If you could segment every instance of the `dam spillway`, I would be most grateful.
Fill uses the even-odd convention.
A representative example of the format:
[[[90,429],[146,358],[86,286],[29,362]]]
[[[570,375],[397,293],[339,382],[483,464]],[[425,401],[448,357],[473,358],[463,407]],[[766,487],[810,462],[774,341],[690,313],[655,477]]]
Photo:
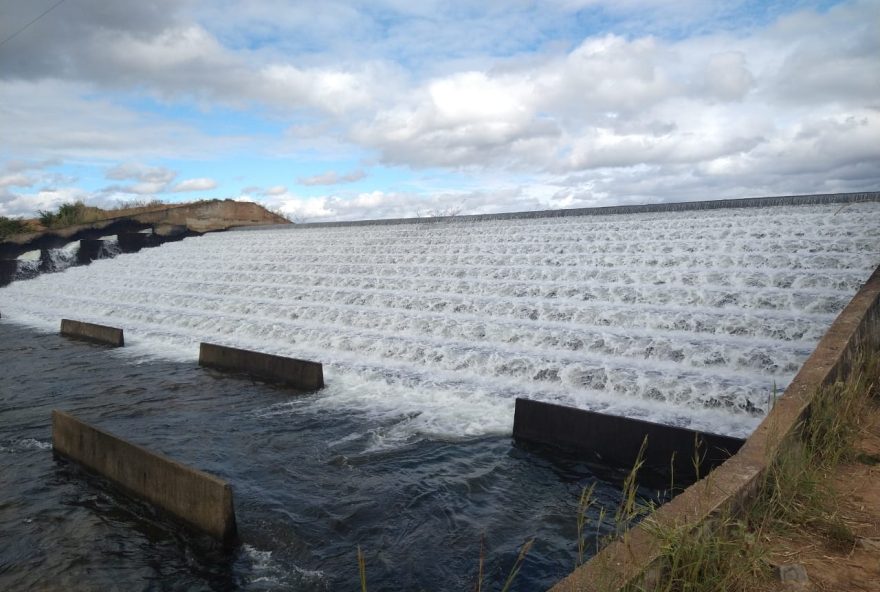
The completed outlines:
[[[487,534],[487,570],[503,579],[523,539],[538,537],[518,589],[545,589],[573,567],[575,510],[580,489],[596,478],[574,460],[551,462],[510,445],[514,400],[520,396],[737,436],[747,435],[805,360],[827,327],[880,261],[880,202],[593,216],[255,230],[208,235],[21,281],[0,290],[3,412],[0,433],[0,466],[13,504],[0,511],[0,527],[29,549],[47,549],[39,559],[22,550],[6,550],[0,583],[39,585],[38,571],[103,587],[120,581],[141,588],[146,580],[205,588],[324,590],[356,588],[355,548],[364,546],[371,589],[468,589],[479,555],[480,533]],[[229,480],[234,485],[243,546],[231,559],[205,558],[173,538],[161,537],[108,510],[108,495],[77,484],[46,458],[48,409],[64,407],[113,431]],[[195,364],[202,341],[323,362],[326,389],[296,398],[268,385],[201,372]],[[61,317],[125,328],[127,348],[110,352],[56,340]],[[82,548],[98,540],[104,552],[84,564]],[[596,490],[610,508],[616,501],[613,485]]]
[[[314,403],[362,410],[367,399],[372,413],[413,415],[392,438],[459,437],[510,432],[514,398],[520,396],[739,436],[747,435],[766,411],[774,393],[782,391],[835,316],[880,261],[880,204],[802,206],[552,219],[440,222],[432,224],[268,230],[214,234],[16,284],[0,291],[0,307],[5,317],[37,327],[54,328],[62,315],[123,327],[141,352],[193,360],[201,340],[325,362],[329,388]]]

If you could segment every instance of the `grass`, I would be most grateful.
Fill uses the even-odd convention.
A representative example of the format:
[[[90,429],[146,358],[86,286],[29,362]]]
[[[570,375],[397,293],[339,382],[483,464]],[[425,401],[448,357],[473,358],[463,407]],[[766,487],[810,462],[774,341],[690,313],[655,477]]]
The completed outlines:
[[[37,231],[45,229],[57,229],[80,224],[86,224],[108,219],[135,215],[167,208],[172,205],[179,206],[209,202],[215,200],[200,200],[191,202],[170,204],[154,199],[152,200],[134,200],[120,203],[115,207],[107,209],[87,205],[81,201],[63,203],[55,210],[39,210],[37,218],[29,220],[15,219],[0,217],[0,239],[22,232]]]
[[[20,233],[31,231],[31,226],[28,221],[16,218],[11,218],[3,216],[0,216],[0,240],[4,239],[5,237]]]
[[[703,526],[661,524],[649,517],[645,523],[650,532],[660,541],[665,568],[658,582],[636,589],[648,592],[696,592],[749,591],[770,577],[770,566],[766,559],[766,541],[771,534],[782,535],[795,531],[822,538],[830,547],[845,551],[852,548],[856,537],[838,515],[832,481],[833,472],[840,462],[858,459],[854,445],[862,429],[866,411],[880,399],[880,355],[875,351],[872,356],[860,356],[847,380],[817,390],[796,440],[783,449],[767,470],[754,501],[735,517],[728,513]]]

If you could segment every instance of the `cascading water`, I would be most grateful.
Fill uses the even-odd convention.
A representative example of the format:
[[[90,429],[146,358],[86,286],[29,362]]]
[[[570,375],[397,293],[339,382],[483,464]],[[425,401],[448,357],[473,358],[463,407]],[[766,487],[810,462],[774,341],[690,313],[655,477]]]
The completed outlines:
[[[328,387],[314,405],[361,409],[365,397],[374,413],[413,413],[394,437],[403,441],[424,436],[445,438],[510,432],[514,397],[526,396],[742,436],[756,426],[775,390],[781,392],[829,324],[878,262],[878,204],[853,204],[835,215],[835,205],[592,217],[281,230],[216,234],[8,287],[0,296],[0,303],[12,319],[52,329],[62,315],[124,327],[130,343],[147,351],[191,359],[203,340],[323,361],[328,367]]]
[[[116,235],[101,237],[103,243],[96,258],[97,259],[103,259],[115,257],[121,253],[121,249],[118,242],[118,237]]]
[[[546,587],[571,568],[573,511],[586,469],[560,468],[510,446],[514,398],[524,396],[739,436],[748,435],[799,368],[829,325],[880,261],[880,202],[622,215],[267,230],[209,234],[0,288],[2,320],[54,333],[62,316],[125,328],[127,347],[99,359],[64,361],[62,355],[86,355],[32,339],[46,368],[20,368],[8,384],[25,383],[31,370],[52,384],[30,383],[40,394],[38,415],[12,419],[0,443],[22,460],[0,469],[13,476],[40,465],[49,407],[61,404],[110,429],[230,479],[234,486],[245,546],[230,568],[241,588],[260,589],[262,576],[276,578],[290,589],[317,590],[356,586],[355,547],[360,544],[373,553],[369,569],[382,589],[465,589],[481,531],[496,540],[487,557],[501,574],[525,536],[539,536],[521,589]],[[296,397],[237,378],[199,372],[194,363],[201,340],[324,362],[326,389]],[[122,562],[123,568],[201,585],[216,563],[178,564],[178,554],[156,551],[175,573],[158,575],[145,563]],[[13,413],[27,413],[30,394],[11,396]],[[36,491],[35,478],[17,477],[23,490]],[[613,487],[601,492],[613,504]],[[138,572],[123,581],[143,582]],[[21,498],[22,508],[39,503]]]
[[[38,275],[41,263],[41,250],[34,250],[25,253],[20,256],[17,261],[17,269],[14,278],[17,279],[28,279]]]
[[[76,264],[80,245],[79,241],[74,241],[60,248],[48,250],[45,258],[42,264],[43,271],[51,273],[60,272]]]

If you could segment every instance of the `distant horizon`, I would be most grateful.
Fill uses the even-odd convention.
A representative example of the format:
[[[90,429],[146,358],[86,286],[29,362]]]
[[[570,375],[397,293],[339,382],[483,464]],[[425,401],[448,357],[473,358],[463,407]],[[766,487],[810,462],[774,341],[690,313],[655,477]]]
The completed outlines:
[[[108,4],[99,0],[40,0],[9,5],[0,21],[0,110],[0,216],[27,216],[76,200],[104,208],[137,199],[183,202],[194,198],[250,200],[294,218],[317,222],[412,217],[452,211],[479,214],[820,193],[861,192],[880,188],[880,29],[874,0],[787,0],[771,3],[682,0],[569,0],[473,3],[323,2],[164,0]]]

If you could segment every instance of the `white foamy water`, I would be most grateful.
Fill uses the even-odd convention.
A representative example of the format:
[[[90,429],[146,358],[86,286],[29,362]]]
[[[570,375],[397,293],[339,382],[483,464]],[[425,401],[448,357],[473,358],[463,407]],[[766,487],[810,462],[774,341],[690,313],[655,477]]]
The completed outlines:
[[[759,422],[775,393],[781,393],[834,318],[880,262],[880,203],[847,205],[801,206],[602,216],[230,232],[206,235],[16,283],[0,290],[2,317],[54,332],[62,316],[125,328],[129,348],[118,356],[147,355],[195,360],[201,340],[324,362],[327,387],[319,394],[254,411],[259,415],[343,409],[369,416],[363,436],[369,448],[393,445],[419,437],[453,438],[510,432],[515,397],[523,396],[730,434],[745,435]]]

